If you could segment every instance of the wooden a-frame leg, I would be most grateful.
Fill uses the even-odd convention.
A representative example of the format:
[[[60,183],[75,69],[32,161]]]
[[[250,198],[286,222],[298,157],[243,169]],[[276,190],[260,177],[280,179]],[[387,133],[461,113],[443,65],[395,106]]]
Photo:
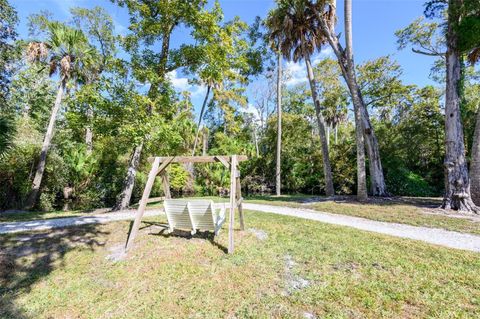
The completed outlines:
[[[168,173],[165,169],[161,174],[162,181],[164,194],[165,199],[171,199],[170,186],[169,182]]]
[[[128,238],[126,246],[124,251],[128,251],[132,246],[135,238],[138,232],[140,225],[147,203],[151,191],[157,174],[160,162],[160,158],[156,157],[154,161],[150,172],[148,178],[137,212],[132,229]]]
[[[240,172],[238,169],[236,172],[236,201],[239,213],[240,228],[242,231],[245,230],[244,218],[243,211],[243,200],[241,196],[241,189],[240,176]]]
[[[236,202],[236,177],[237,159],[236,155],[233,155],[230,164],[231,168],[230,179],[231,183],[230,188],[230,205],[229,228],[229,236],[228,253],[233,255],[234,249],[234,221]]]

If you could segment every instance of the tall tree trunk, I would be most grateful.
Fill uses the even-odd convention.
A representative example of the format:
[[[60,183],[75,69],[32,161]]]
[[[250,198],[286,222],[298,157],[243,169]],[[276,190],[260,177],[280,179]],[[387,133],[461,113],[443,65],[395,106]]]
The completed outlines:
[[[26,209],[30,209],[34,206],[38,196],[39,192],[45,169],[46,161],[49,149],[51,145],[51,141],[53,137],[55,124],[57,115],[59,111],[62,100],[64,89],[65,91],[65,81],[62,80],[59,84],[56,97],[55,102],[52,108],[50,117],[49,122],[42,146],[39,162],[38,162],[34,179],[32,184],[32,188],[27,199],[25,207]]]
[[[453,209],[468,212],[478,212],[478,209],[472,201],[470,191],[470,183],[468,173],[467,162],[465,156],[465,151],[463,129],[461,120],[460,105],[461,65],[460,54],[458,50],[458,40],[454,25],[458,22],[460,18],[457,11],[458,1],[450,0],[448,10],[447,50],[446,55],[446,87],[445,110],[445,160],[444,164],[445,178],[445,192],[442,207],[446,209]]]
[[[307,72],[311,90],[312,98],[314,102],[316,114],[317,123],[319,128],[319,132],[322,150],[323,168],[325,180],[325,188],[327,197],[334,196],[333,178],[332,175],[330,162],[329,158],[329,154],[327,138],[325,130],[325,121],[322,112],[322,108],[317,94],[316,87],[316,82],[314,77],[313,68],[311,64],[310,57],[308,54],[305,54],[305,60],[307,68]]]
[[[280,51],[277,54],[277,84],[276,82],[277,88],[277,136],[276,159],[276,195],[279,196],[281,195],[281,156],[282,134],[282,110],[281,103],[282,95],[281,91],[282,69],[282,57]]]
[[[135,147],[130,159],[126,177],[123,185],[123,189],[118,198],[116,204],[113,209],[114,211],[127,209],[130,203],[131,198],[138,166],[140,162],[141,154],[143,147],[143,142]]]
[[[322,13],[317,12],[321,28],[337,58],[344,78],[348,86],[354,108],[356,141],[357,161],[357,196],[358,200],[363,201],[367,199],[366,173],[365,170],[365,158],[364,127],[361,108],[364,106],[359,87],[356,81],[353,58],[351,24],[351,3],[346,0],[345,5],[345,22],[347,50],[344,50],[339,42],[334,29],[334,22],[336,18],[336,5],[334,0],[330,5],[330,10],[329,14],[330,18],[329,24],[326,22]]]
[[[326,129],[327,143],[327,147],[330,148],[330,128],[331,128],[329,124],[327,124]]]
[[[203,117],[205,109],[208,99],[211,88],[211,87],[209,84],[207,87],[207,90],[202,106],[198,121],[197,128],[195,136],[194,144],[192,152],[192,156],[194,156],[198,142],[200,127]]]
[[[334,142],[336,146],[338,142],[338,124],[334,126]]]
[[[91,154],[93,150],[93,133],[91,125],[91,123],[93,116],[93,111],[91,106],[87,105],[86,115],[87,119],[87,124],[85,134],[85,138],[86,148],[87,154]]]
[[[469,174],[471,185],[471,196],[473,201],[477,206],[480,205],[480,106],[477,111],[476,118],[476,122],[473,139],[471,153],[470,176]]]
[[[352,24],[352,4],[351,0],[345,0],[344,10],[345,20],[345,26],[346,48],[345,52],[346,58],[346,68],[350,91],[354,91],[355,98],[353,100],[359,110],[363,124],[363,129],[364,139],[366,143],[369,160],[369,167],[371,183],[371,193],[375,196],[387,196],[386,186],[384,178],[377,139],[372,126],[371,125],[369,115],[366,107],[359,87],[357,81],[355,71],[355,65],[353,55]]]
[[[207,155],[208,143],[208,130],[206,129],[204,130],[203,131],[203,140],[202,155],[205,156]]]
[[[255,126],[253,129],[253,135],[255,146],[256,153],[256,157],[259,157],[259,149],[257,133],[257,129]]]

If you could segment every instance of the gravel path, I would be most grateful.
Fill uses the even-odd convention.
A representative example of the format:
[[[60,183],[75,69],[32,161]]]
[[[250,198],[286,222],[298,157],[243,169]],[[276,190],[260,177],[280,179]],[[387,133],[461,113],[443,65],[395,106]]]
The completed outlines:
[[[459,249],[480,252],[480,236],[457,232],[444,230],[444,229],[413,226],[402,224],[375,221],[363,218],[349,216],[316,211],[307,209],[300,209],[278,206],[244,203],[244,208],[246,209],[277,214],[297,217],[332,224],[346,226],[368,231],[404,238],[419,240],[429,243]]]
[[[10,233],[45,230],[55,228],[60,228],[68,226],[72,226],[88,224],[105,223],[113,221],[130,220],[134,220],[136,210],[126,210],[117,212],[86,216],[61,218],[42,220],[38,220],[19,222],[0,223],[0,234],[5,233]],[[144,216],[154,216],[162,213],[162,209],[146,210]]]
[[[244,208],[249,210],[297,217],[332,224],[346,226],[358,229],[404,238],[418,240],[437,245],[453,248],[467,250],[476,252],[480,252],[480,236],[444,230],[444,229],[421,227],[402,224],[375,221],[363,218],[328,213],[311,210],[269,205],[244,203]],[[128,210],[119,212],[80,217],[61,218],[55,219],[5,223],[0,223],[0,234],[5,233],[10,233],[43,230],[54,228],[59,228],[67,226],[97,223],[106,223],[111,221],[130,220],[135,218],[135,210]],[[163,213],[161,209],[147,210],[144,216],[154,216]]]

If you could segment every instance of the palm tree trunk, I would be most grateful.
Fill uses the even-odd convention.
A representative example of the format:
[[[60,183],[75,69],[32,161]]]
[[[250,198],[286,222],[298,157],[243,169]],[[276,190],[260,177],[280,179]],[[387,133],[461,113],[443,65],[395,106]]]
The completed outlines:
[[[471,194],[473,202],[478,206],[480,203],[480,106],[477,111],[476,118],[476,122],[473,139],[471,153],[470,176],[469,174],[471,185]]]
[[[204,99],[199,117],[196,133],[195,137],[194,144],[192,152],[192,156],[194,156],[198,142],[198,138],[200,129],[200,127],[203,117],[205,109],[208,99],[211,88],[211,87],[209,84],[207,87],[207,91]]]
[[[445,191],[442,208],[459,210],[469,212],[478,212],[478,209],[472,200],[470,192],[470,183],[468,173],[467,162],[465,156],[465,151],[463,129],[461,120],[459,91],[461,83],[461,65],[460,54],[458,50],[458,38],[453,26],[455,22],[460,17],[455,13],[458,5],[449,0],[448,17],[449,23],[447,33],[446,74],[445,122],[445,159],[444,163],[445,179]]]
[[[334,142],[336,146],[338,142],[338,125],[339,124],[335,125],[334,130]]]
[[[114,211],[127,209],[130,203],[131,198],[134,186],[136,174],[137,172],[138,166],[140,162],[141,153],[143,148],[143,142],[134,148],[133,152],[130,159],[126,177],[124,181],[122,193],[119,196],[116,204],[113,209]]]
[[[281,195],[281,155],[282,133],[282,116],[281,97],[282,99],[281,92],[282,64],[282,57],[280,51],[277,54],[277,84],[276,82],[277,88],[277,138],[276,161],[276,195],[279,196]],[[258,152],[258,145],[257,147],[257,154]]]
[[[208,130],[205,129],[203,133],[203,140],[202,155],[205,156],[207,155],[208,143]]]
[[[329,125],[328,124],[326,128],[327,142],[327,147],[330,148],[330,134],[331,126]]]
[[[57,115],[59,111],[62,100],[63,94],[65,87],[65,81],[61,80],[59,84],[56,97],[55,102],[52,108],[50,117],[49,122],[42,146],[39,162],[38,162],[34,179],[32,184],[32,188],[27,199],[25,207],[26,209],[30,209],[34,206],[38,196],[45,169],[46,161],[49,149],[51,145],[51,141],[53,137],[54,129]]]
[[[91,106],[87,105],[86,115],[87,119],[87,124],[85,134],[85,138],[86,148],[87,154],[91,154],[93,150],[93,133],[91,125],[91,123],[93,116],[93,111]]]
[[[354,108],[357,151],[357,198],[362,201],[367,199],[366,175],[365,168],[365,151],[364,136],[363,132],[368,130],[369,134],[364,135],[370,137],[373,130],[369,124],[368,113],[362,110],[366,110],[356,78],[354,66],[352,46],[351,5],[351,0],[345,0],[345,14],[346,50],[344,51],[335,33],[333,20],[328,23],[324,18],[323,12],[316,12],[319,21],[320,27],[327,39],[338,60],[342,73],[350,92]],[[330,5],[330,16],[336,17],[336,5],[334,0]],[[371,184],[377,184],[384,185],[384,181],[374,181],[376,182]],[[376,139],[369,144],[376,145]],[[378,179],[378,174],[374,174]],[[378,195],[375,191],[373,195]],[[380,175],[383,176],[383,170]],[[384,187],[384,195],[386,191]],[[369,148],[370,152],[373,149]],[[365,115],[367,120],[364,119]]]
[[[357,83],[355,71],[355,65],[353,57],[352,22],[352,4],[351,0],[345,0],[345,4],[344,8],[345,14],[346,60],[347,81],[351,92],[353,91],[353,96],[357,96],[353,100],[359,110],[363,126],[364,141],[366,141],[367,151],[369,159],[369,167],[371,183],[371,191],[373,196],[384,196],[388,195],[386,189],[378,144],[373,128],[371,125],[368,112],[366,107],[359,87]]]
[[[323,116],[319,98],[316,91],[316,84],[312,67],[309,54],[305,54],[305,60],[307,68],[307,72],[311,90],[312,98],[314,102],[316,114],[317,122],[318,125],[322,151],[323,167],[326,186],[325,184],[326,195],[330,197],[330,196],[334,196],[333,178],[332,175],[330,162],[329,157],[328,143],[325,131],[325,121]]]

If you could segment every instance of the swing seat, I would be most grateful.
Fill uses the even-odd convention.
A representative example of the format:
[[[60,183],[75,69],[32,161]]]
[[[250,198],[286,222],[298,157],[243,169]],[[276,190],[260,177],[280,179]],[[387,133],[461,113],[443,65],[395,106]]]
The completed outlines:
[[[214,202],[210,200],[192,200],[187,203],[188,210],[193,228],[192,234],[195,234],[197,230],[206,231],[213,231],[215,236],[217,236],[220,230],[226,219],[225,216],[225,208],[220,209],[218,215],[214,206]]]
[[[214,206],[214,202],[210,200],[196,200],[174,199],[166,199],[164,202],[164,207],[169,227],[169,232],[172,232],[176,229],[189,230],[193,236],[198,230],[203,231],[212,231],[217,236],[226,219],[225,216],[225,208],[220,209],[220,213],[218,215]]]
[[[169,226],[169,231],[172,232],[176,229],[188,230],[193,232],[193,228],[192,224],[187,207],[188,201],[183,199],[166,199],[164,202],[164,207],[168,222]]]

